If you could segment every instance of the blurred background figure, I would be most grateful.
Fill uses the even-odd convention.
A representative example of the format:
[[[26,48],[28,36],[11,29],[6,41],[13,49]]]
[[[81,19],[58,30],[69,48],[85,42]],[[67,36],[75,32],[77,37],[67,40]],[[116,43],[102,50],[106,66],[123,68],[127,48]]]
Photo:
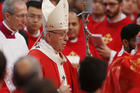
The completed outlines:
[[[42,3],[38,1],[32,0],[26,3],[27,7],[27,19],[26,28],[25,26],[23,32],[21,29],[20,33],[25,39],[29,49],[31,49],[35,43],[36,42],[37,44],[37,39],[39,39],[38,41],[38,43],[40,39],[38,38],[40,37],[41,39],[42,35],[41,37],[42,31],[42,27],[41,29],[42,23],[42,16],[41,5]]]
[[[102,93],[100,89],[106,77],[106,73],[107,67],[104,61],[96,58],[95,57],[91,57],[87,56],[87,58],[86,56],[84,60],[82,60],[82,62],[80,64],[79,72],[79,76],[80,88],[85,91],[89,93],[95,93],[99,92],[97,93]]]
[[[103,0],[92,0],[91,9],[92,7],[92,12],[88,18],[89,22],[87,23],[88,29],[91,31],[89,32],[93,32],[95,30],[95,26],[101,23],[106,19],[106,15],[105,15],[103,6],[102,1]],[[82,25],[82,22],[81,23]]]
[[[138,14],[137,13],[137,0],[123,0],[123,3],[122,12],[128,16],[130,16],[132,21],[134,21],[134,23]]]
[[[22,93],[26,88],[30,82],[35,82],[36,80],[40,80],[42,78],[42,74],[40,73],[42,73],[40,64],[39,63],[36,59],[30,56],[26,56],[24,57],[20,57],[22,58],[18,59],[14,66],[13,73],[13,81],[16,86],[16,90],[12,93]]]
[[[56,87],[55,88],[51,81],[47,80],[37,80],[39,81],[32,82],[28,87],[26,91],[26,93],[58,93]]]
[[[4,77],[6,73],[6,67],[7,61],[5,56],[0,50],[0,93],[10,93],[10,92],[7,87],[4,87],[3,83],[4,85]]]
[[[89,21],[92,21],[94,23],[95,22],[96,23],[96,22],[102,22],[105,19],[105,13],[104,13],[104,9],[102,4],[102,0],[93,0],[93,2],[92,2],[92,15],[91,16],[92,16],[92,20],[91,19]],[[92,21],[92,20],[94,20]],[[94,22],[93,21],[94,21]]]
[[[67,42],[65,49],[64,48],[63,52],[67,57],[73,65],[78,66],[81,59],[82,60],[86,55],[86,44],[83,30],[82,30],[83,28],[81,27],[80,20],[75,11],[73,10],[72,9],[69,13],[69,29],[68,34],[69,40]],[[90,49],[93,56],[100,57],[99,55],[93,46],[90,46]]]

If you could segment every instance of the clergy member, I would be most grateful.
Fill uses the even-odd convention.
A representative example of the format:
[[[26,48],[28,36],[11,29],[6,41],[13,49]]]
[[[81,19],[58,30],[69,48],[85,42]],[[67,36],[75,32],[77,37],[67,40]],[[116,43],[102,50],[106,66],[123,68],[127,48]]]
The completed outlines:
[[[63,50],[67,42],[68,38],[67,34],[68,28],[68,4],[67,0],[60,0],[56,6],[53,5],[50,1],[51,0],[44,0],[42,4],[42,11],[44,20],[43,21],[43,29],[45,33],[45,39],[40,41],[38,45],[33,48],[29,53],[29,55],[33,56],[38,59],[42,67],[43,73],[44,78],[51,80],[58,89],[59,92],[62,93],[79,93],[78,90],[78,86],[77,71],[66,58],[62,53],[61,51]]]
[[[18,33],[18,30],[23,28],[26,22],[27,8],[25,2],[22,0],[5,0],[3,3],[3,8],[2,6],[3,14],[3,21],[0,25],[0,49],[5,55],[7,59],[7,67],[6,69],[7,73],[5,78],[6,84],[10,90],[10,92],[14,90],[15,89],[11,79],[12,79],[12,72],[13,66],[16,60],[22,56],[26,55],[28,51],[28,47],[27,47],[25,39]]]

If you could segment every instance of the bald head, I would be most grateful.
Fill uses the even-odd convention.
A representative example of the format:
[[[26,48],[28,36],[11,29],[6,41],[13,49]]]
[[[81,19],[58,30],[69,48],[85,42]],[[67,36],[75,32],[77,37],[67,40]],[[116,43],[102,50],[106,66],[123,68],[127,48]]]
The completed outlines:
[[[80,21],[76,13],[72,11],[70,12],[69,13],[69,33],[68,31],[69,36],[69,40],[72,40],[78,37],[80,26]]]
[[[14,67],[14,69],[13,74],[14,74],[13,78],[14,82],[16,85],[16,86],[20,88],[26,86],[28,82],[29,84],[29,82],[37,79],[41,79],[41,69],[40,65],[36,59],[30,56],[27,56],[20,58],[16,63]]]

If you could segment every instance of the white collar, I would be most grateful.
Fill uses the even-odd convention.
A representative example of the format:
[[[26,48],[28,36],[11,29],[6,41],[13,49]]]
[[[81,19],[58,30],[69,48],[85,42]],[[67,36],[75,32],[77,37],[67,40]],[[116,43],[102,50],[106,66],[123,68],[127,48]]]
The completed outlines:
[[[71,40],[69,41],[73,43],[74,43],[78,41],[78,40],[77,36],[75,39]]]
[[[124,19],[125,17],[126,19],[126,15],[122,13],[121,13],[120,17],[114,20],[113,21],[108,18],[107,19],[109,23],[115,23],[120,21]]]
[[[45,46],[53,52],[53,53],[57,54],[59,53],[55,51],[54,48],[43,39],[41,39],[39,43],[39,45],[41,45]]]
[[[15,31],[8,27],[8,26],[5,22],[4,20],[3,22],[2,22],[7,29],[12,32],[11,35],[13,35],[19,30]]]
[[[120,57],[118,56],[122,56],[122,54],[123,54],[125,50],[124,51],[124,46],[122,46],[122,48],[120,52],[119,52],[117,56]]]
[[[36,34],[33,34],[34,37],[38,37],[40,34],[40,30],[39,28]],[[27,27],[24,27],[24,30],[28,32]]]

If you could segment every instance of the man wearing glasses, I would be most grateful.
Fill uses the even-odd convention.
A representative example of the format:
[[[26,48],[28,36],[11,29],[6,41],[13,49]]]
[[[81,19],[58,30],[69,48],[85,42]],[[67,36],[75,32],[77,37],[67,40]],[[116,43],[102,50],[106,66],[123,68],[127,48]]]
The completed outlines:
[[[43,0],[42,7],[43,19],[44,17],[43,30],[45,31],[44,37],[45,35],[44,40],[41,40],[37,46],[29,52],[29,55],[33,56],[38,59],[42,67],[43,77],[48,79],[52,81],[57,88],[60,93],[79,93],[78,90],[78,85],[77,72],[75,68],[72,65],[66,58],[62,53],[62,51],[66,45],[68,38],[67,34],[68,30],[68,4],[67,0],[60,0],[56,6],[53,5],[50,1],[51,0]]]
[[[103,46],[97,47],[97,52],[98,50],[99,54],[105,58],[109,59],[109,62],[111,62],[111,57],[115,55],[115,52],[116,51],[120,51],[122,47],[121,39],[120,34],[122,27],[128,24],[132,23],[131,19],[122,13],[121,10],[123,5],[122,0],[102,0],[103,8],[104,6],[104,11],[107,17],[106,21],[105,19],[101,24],[95,26],[94,31],[93,29],[92,33],[101,34],[102,34],[103,38],[103,39],[105,43],[109,48]],[[112,50],[116,50],[114,51],[110,51]]]
[[[25,23],[26,23],[27,8],[25,2],[21,0],[5,0],[3,3],[2,12],[3,10],[3,21],[0,25],[0,49],[5,55],[7,59],[7,67],[6,72],[7,70],[7,76],[6,74],[5,80],[6,84],[10,91],[10,92],[14,90],[14,88],[11,78],[12,80],[12,69],[15,62],[18,58],[27,54],[28,50],[28,48],[24,39],[18,32],[18,30],[23,28]]]

